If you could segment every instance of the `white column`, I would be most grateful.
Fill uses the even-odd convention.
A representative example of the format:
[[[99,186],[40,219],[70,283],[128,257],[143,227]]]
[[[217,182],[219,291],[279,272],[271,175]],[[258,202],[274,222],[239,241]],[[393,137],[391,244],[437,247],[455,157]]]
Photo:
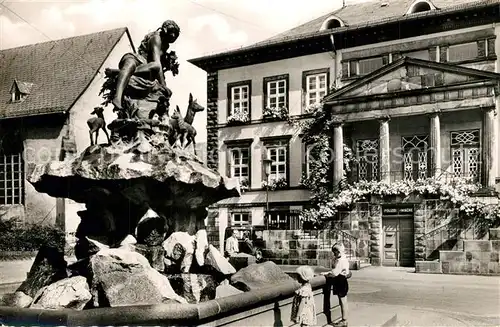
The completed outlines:
[[[338,187],[343,177],[343,165],[344,161],[343,154],[343,143],[344,145],[343,136],[343,130],[342,123],[339,123],[334,126],[333,131],[333,145],[334,149],[333,154],[334,158],[333,159],[333,183],[334,189]]]
[[[432,113],[430,117],[430,135],[431,157],[431,177],[438,177],[441,173],[441,141],[440,118],[439,113]]]
[[[488,108],[484,110],[483,127],[483,154],[482,152],[483,159],[483,186],[492,188],[495,186],[495,182],[497,170],[497,163],[498,159],[497,150],[498,145],[497,124],[498,124],[496,108]]]
[[[386,182],[390,182],[391,177],[390,174],[390,150],[389,127],[389,117],[386,117],[379,119],[380,124],[379,133],[379,149],[380,171],[380,180]]]

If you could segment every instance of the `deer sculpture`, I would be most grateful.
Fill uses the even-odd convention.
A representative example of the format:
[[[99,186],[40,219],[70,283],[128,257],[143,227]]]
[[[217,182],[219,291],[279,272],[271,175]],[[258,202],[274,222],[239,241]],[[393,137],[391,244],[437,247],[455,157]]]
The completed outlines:
[[[178,138],[180,145],[180,147],[184,149],[192,143],[193,143],[194,154],[196,155],[196,145],[195,138],[197,134],[196,129],[192,125],[195,116],[197,112],[202,112],[205,108],[197,103],[197,99],[193,99],[191,92],[189,95],[189,101],[186,113],[184,119],[179,119],[179,133]]]
[[[106,124],[104,118],[103,111],[104,113],[104,108],[99,106],[100,107],[95,107],[91,114],[96,115],[96,117],[93,117],[87,120],[87,124],[89,127],[89,133],[91,144],[91,146],[97,144],[98,140],[99,130],[102,129],[107,138],[108,142],[109,145],[110,143],[110,138],[108,133],[106,129]],[[93,134],[95,134],[95,141],[94,143]]]

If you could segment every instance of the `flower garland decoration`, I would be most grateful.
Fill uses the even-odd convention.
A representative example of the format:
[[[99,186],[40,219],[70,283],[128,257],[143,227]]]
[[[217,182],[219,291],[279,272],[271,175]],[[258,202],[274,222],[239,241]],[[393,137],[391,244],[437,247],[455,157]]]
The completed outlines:
[[[313,222],[318,226],[332,220],[340,209],[349,209],[355,203],[374,195],[383,197],[392,196],[406,196],[417,195],[425,197],[433,197],[450,203],[459,209],[460,215],[465,218],[477,217],[479,222],[491,227],[500,226],[500,205],[491,205],[475,199],[472,195],[480,189],[481,185],[475,183],[469,178],[456,178],[447,181],[433,178],[429,178],[415,181],[411,180],[405,180],[389,183],[381,181],[363,181],[353,184],[347,184],[340,190],[333,190],[331,183],[328,179],[328,175],[331,164],[329,156],[330,148],[330,137],[333,131],[332,127],[338,122],[331,112],[323,110],[323,103],[306,107],[306,112],[310,114],[311,118],[297,122],[303,134],[304,142],[315,145],[308,155],[309,165],[309,176],[303,176],[301,184],[312,191],[312,202],[315,208],[303,210],[300,215],[302,220]],[[347,177],[357,160],[352,150],[344,144],[344,177]]]

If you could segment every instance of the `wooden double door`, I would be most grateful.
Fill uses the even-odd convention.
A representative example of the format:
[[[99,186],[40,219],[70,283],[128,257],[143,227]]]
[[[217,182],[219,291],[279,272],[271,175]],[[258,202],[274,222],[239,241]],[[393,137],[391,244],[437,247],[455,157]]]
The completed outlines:
[[[387,266],[393,266],[414,267],[415,263],[414,248],[414,222],[412,214],[407,216],[391,216],[382,218],[382,253],[383,251],[382,265]]]

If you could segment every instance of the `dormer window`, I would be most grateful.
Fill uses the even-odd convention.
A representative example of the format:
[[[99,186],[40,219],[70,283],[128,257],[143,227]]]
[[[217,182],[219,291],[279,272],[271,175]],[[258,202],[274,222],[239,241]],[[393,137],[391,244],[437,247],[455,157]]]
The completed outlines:
[[[320,29],[320,31],[342,27],[346,26],[345,25],[345,23],[339,18],[335,16],[330,16],[332,17],[328,17],[323,23]]]
[[[33,83],[25,82],[23,82],[15,80],[11,88],[11,102],[20,102],[24,100],[31,92],[32,86],[33,88]]]
[[[21,101],[22,97],[22,95],[19,91],[19,89],[18,91],[17,89],[12,92],[12,102],[17,102]]]
[[[406,14],[411,14],[423,12],[437,9],[430,1],[424,0],[416,0],[410,7]]]

